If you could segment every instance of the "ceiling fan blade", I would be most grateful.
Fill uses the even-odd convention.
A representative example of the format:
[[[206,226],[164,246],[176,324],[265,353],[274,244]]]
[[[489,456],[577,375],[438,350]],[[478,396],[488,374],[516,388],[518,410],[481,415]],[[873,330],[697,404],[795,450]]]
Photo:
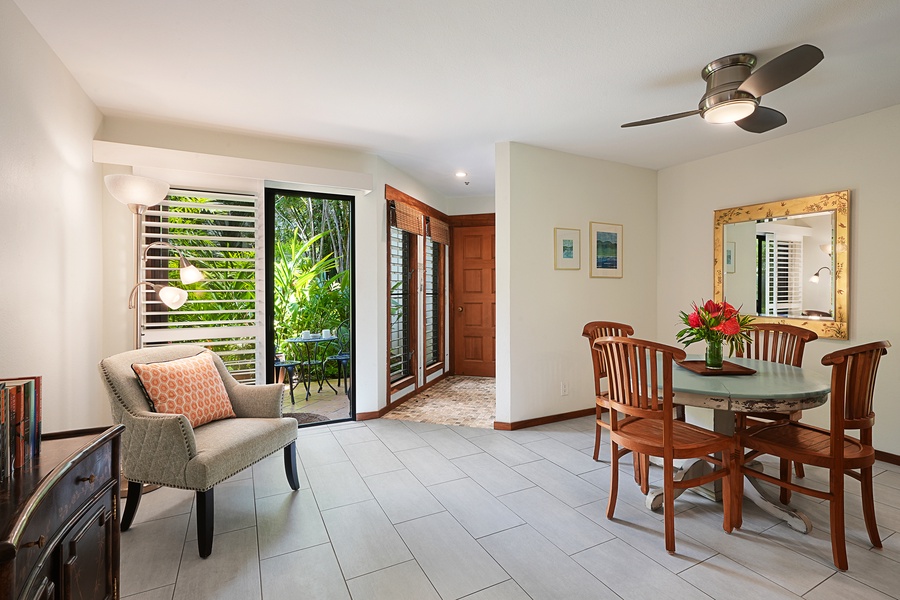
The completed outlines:
[[[771,130],[786,124],[787,120],[784,114],[776,110],[766,107],[758,106],[756,110],[749,116],[736,122],[739,127],[749,132],[758,133],[764,133]]]
[[[758,68],[738,87],[738,91],[749,93],[758,98],[802,76],[816,66],[825,56],[819,48],[808,44],[804,44],[782,54]]]
[[[700,109],[663,116],[639,121],[632,122],[621,125],[622,128],[625,128],[639,126],[663,122],[700,114]]]

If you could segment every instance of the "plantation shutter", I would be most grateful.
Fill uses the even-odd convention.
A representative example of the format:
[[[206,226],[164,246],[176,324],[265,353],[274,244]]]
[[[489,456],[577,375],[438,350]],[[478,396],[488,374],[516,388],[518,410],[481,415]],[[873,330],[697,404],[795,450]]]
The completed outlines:
[[[770,316],[797,316],[801,313],[802,301],[802,241],[778,239],[774,234],[768,233],[766,237],[765,248],[765,259],[764,296],[766,303],[764,314]]]
[[[175,286],[188,290],[188,301],[178,310],[169,310],[146,285],[139,288],[139,313],[140,347],[174,343],[191,343],[208,347],[222,357],[232,375],[243,383],[255,383],[258,377],[263,381],[264,335],[261,301],[264,296],[262,285],[263,252],[257,252],[260,231],[256,196],[172,190],[166,200],[145,212],[142,223],[141,251],[154,242],[164,242],[172,245],[205,274],[205,280],[186,286],[179,279],[179,258],[176,252],[160,247],[150,248],[148,260],[140,279],[158,284]]]

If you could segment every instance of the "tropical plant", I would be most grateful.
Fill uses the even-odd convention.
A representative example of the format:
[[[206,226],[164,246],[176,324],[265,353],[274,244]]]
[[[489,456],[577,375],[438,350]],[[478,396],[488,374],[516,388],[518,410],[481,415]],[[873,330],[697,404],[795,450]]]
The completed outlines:
[[[688,313],[681,311],[680,316],[683,323],[688,326],[676,334],[677,340],[687,346],[699,341],[705,341],[709,345],[716,345],[720,347],[724,342],[729,345],[729,356],[751,341],[748,332],[752,327],[753,316],[749,315],[741,315],[738,310],[724,300],[719,303],[709,300],[700,306],[692,304],[692,312]]]

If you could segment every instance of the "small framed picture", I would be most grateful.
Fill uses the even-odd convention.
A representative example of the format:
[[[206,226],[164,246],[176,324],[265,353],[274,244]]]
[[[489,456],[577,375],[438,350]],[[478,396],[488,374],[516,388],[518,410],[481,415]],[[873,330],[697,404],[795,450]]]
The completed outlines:
[[[724,262],[725,264],[725,269],[727,273],[735,273],[735,242],[726,242]]]
[[[590,222],[590,276],[598,278],[623,278],[623,225],[597,222]]]
[[[580,239],[581,229],[554,228],[554,243],[555,247],[554,258],[554,268],[558,270],[578,270],[581,268],[580,253],[581,252]]]

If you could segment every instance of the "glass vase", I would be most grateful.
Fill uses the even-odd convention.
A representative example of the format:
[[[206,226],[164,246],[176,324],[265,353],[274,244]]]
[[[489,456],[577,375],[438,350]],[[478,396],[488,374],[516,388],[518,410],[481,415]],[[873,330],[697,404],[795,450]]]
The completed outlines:
[[[720,342],[708,342],[705,357],[705,364],[707,369],[716,370],[721,370],[723,367],[723,344]]]

